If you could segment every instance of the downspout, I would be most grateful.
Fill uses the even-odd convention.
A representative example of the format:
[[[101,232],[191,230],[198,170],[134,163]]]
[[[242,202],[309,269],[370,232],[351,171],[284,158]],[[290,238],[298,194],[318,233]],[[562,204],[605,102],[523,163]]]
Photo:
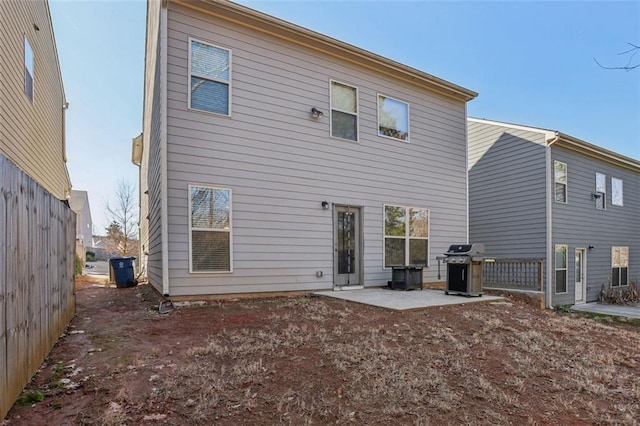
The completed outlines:
[[[168,2],[163,0],[160,11],[160,104],[161,123],[160,127],[161,179],[161,239],[162,261],[162,288],[163,296],[167,297],[170,295],[169,280],[169,248],[168,239],[169,235],[168,228],[168,179],[167,174],[168,170],[167,147],[167,59],[167,14]]]
[[[551,161],[551,146],[559,140],[559,133],[555,131],[555,135],[553,139],[546,141],[545,153],[546,159],[546,185],[547,189],[546,208],[546,240],[547,244],[546,265],[546,289],[545,293],[546,299],[546,308],[552,308],[553,284],[552,261],[554,258],[553,235],[552,230],[553,224],[552,220],[553,218],[552,214],[553,200],[552,195],[554,192],[553,184],[554,184],[552,173],[553,169]]]
[[[465,172],[466,186],[465,190],[466,202],[466,242],[468,245],[470,236],[469,229],[469,167],[469,147],[468,138],[467,101],[464,105],[465,109],[465,166]],[[437,278],[440,279],[440,277]]]

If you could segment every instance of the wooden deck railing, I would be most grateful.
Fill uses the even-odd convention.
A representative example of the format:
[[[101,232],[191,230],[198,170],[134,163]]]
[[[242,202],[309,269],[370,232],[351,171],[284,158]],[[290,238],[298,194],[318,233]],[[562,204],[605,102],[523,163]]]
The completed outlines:
[[[543,291],[543,259],[521,258],[505,258],[501,259],[497,258],[486,258],[483,270],[483,286],[508,289],[536,291]]]

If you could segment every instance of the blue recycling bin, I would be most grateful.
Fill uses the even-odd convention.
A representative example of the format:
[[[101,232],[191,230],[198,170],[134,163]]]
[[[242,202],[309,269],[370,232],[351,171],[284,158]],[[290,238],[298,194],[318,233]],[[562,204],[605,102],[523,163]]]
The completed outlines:
[[[117,288],[123,288],[132,287],[137,284],[134,271],[134,263],[135,257],[123,257],[119,258],[112,258],[109,260]]]

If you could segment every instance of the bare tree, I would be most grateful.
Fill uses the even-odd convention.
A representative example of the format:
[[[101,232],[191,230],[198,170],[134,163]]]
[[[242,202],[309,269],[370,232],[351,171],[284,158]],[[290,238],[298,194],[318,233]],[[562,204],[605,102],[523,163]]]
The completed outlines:
[[[620,55],[628,55],[628,63],[624,66],[612,66],[614,67],[607,66],[603,66],[594,56],[594,60],[601,68],[608,69],[616,69],[629,71],[640,67],[640,60],[637,59],[634,61],[635,56],[640,52],[640,46],[631,43],[627,43],[631,48],[617,54]]]
[[[110,251],[117,252],[124,256],[131,256],[136,254],[138,245],[137,236],[137,203],[135,185],[122,180],[118,182],[115,194],[115,205],[111,205],[107,202],[106,208],[110,225],[106,228],[107,236],[107,242]]]

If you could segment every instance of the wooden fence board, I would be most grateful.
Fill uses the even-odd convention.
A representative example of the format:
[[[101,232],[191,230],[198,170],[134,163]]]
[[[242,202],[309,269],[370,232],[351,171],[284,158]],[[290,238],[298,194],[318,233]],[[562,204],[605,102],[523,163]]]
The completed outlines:
[[[75,313],[75,290],[74,273],[75,251],[75,215],[68,206],[46,191],[5,157],[0,154],[0,365],[0,418],[4,417],[26,384],[37,370],[72,318]]]

